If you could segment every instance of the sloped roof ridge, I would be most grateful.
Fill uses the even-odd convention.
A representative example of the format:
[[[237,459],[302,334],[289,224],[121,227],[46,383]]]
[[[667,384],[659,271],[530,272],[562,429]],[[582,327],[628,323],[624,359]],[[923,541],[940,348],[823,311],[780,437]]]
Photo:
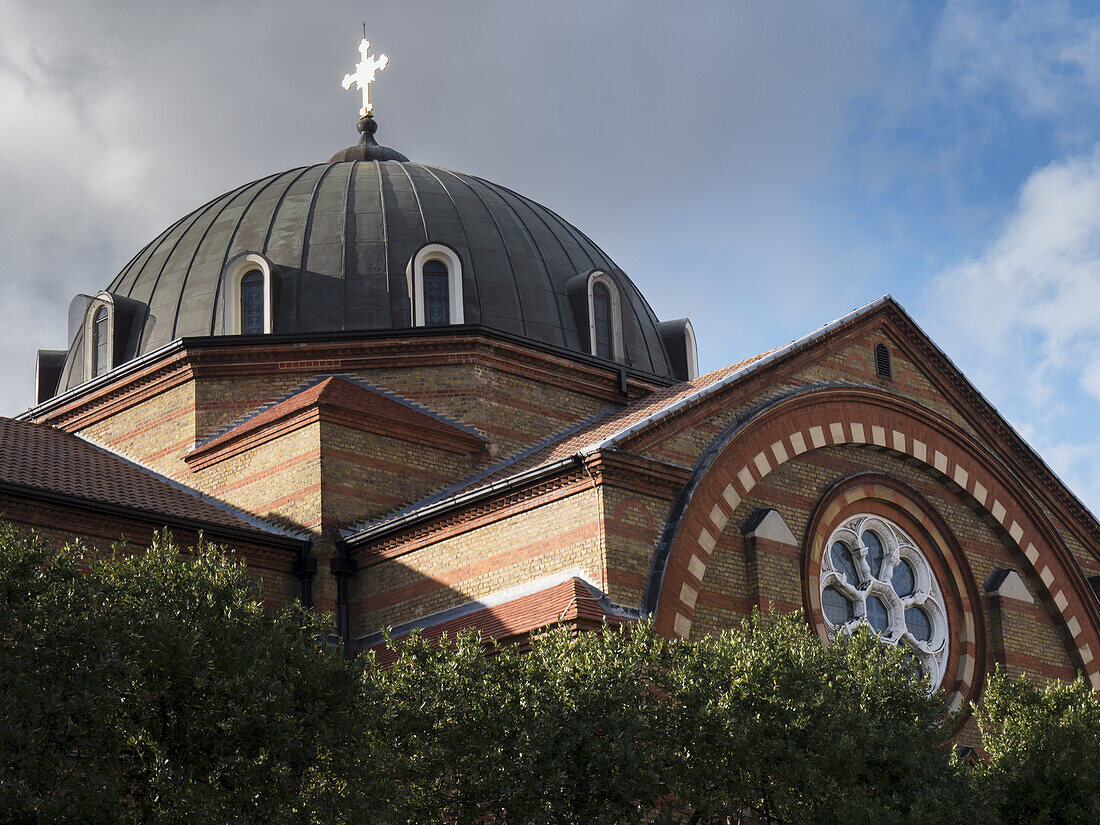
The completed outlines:
[[[317,375],[294,386],[276,398],[243,414],[207,436],[197,441],[188,452],[194,452],[265,413],[297,395],[310,389],[321,383],[329,375]]]
[[[1024,461],[1034,470],[1039,470],[1041,476],[1044,472],[1059,489],[1048,490],[1078,512],[1074,514],[1091,521],[1091,532],[1100,536],[1100,521],[1088,506],[1084,504],[1072,489],[1018,431],[1007,418],[965,375],[948,355],[934,341],[903,307],[894,302],[893,307],[905,322],[911,325],[919,335],[923,344],[948,366],[948,379],[966,395],[973,395],[972,401],[976,399],[979,407],[984,404],[996,418],[996,422],[1006,429],[1010,439],[1014,439],[1024,450]]]
[[[344,379],[362,388],[366,389],[416,412],[425,415],[442,423],[460,430],[479,439],[483,439],[486,437],[474,427],[457,419],[439,412],[425,405],[413,401],[399,394],[381,387],[349,373],[335,373],[330,376]]]
[[[893,299],[887,294],[856,309],[783,346],[742,362],[726,374],[706,383],[672,403],[657,410],[578,451],[580,455],[587,456],[606,449],[661,420],[717,392],[747,375],[825,336],[834,330],[851,322]]]
[[[409,516],[468,489],[477,489],[477,484],[512,465],[550,446],[617,412],[613,410],[603,412],[575,424],[500,460],[471,475],[445,486],[434,492],[400,509],[381,518],[358,523],[342,530],[341,535],[347,538]]]
[[[187,494],[231,516],[260,531],[295,539],[304,539],[308,534],[304,531],[295,531],[266,521],[252,514],[235,507],[221,500],[201,492],[157,471],[143,462],[114,449],[107,447],[91,437],[84,434],[69,434],[111,457],[120,461],[183,493]],[[32,424],[36,426],[48,426],[40,424]]]
[[[342,532],[344,538],[352,542],[365,540],[376,534],[459,503],[506,487],[510,484],[610,448],[624,439],[705,398],[767,365],[888,303],[897,303],[887,294],[854,310],[783,346],[685,382],[660,389],[619,409],[606,412],[548,439],[485,470],[381,519],[357,525]],[[570,449],[568,454],[552,459],[555,447],[562,448],[566,442],[583,434],[584,429],[602,427],[611,419],[630,419],[633,414],[654,404],[658,407],[596,440]],[[486,480],[542,450],[547,450],[546,462],[532,464],[479,487],[477,482]]]
[[[372,392],[390,401],[482,440],[484,436],[473,427],[376,385],[350,373],[320,373],[298,384],[274,399],[244,414],[196,443],[188,452],[196,452],[249,423],[279,406],[333,378],[338,378],[367,391]]]

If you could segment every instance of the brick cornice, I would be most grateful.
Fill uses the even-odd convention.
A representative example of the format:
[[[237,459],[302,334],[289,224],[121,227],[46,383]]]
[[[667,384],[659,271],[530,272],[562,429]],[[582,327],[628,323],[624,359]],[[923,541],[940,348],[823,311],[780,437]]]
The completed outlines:
[[[613,367],[592,358],[478,326],[436,330],[399,330],[330,335],[245,337],[229,340],[223,337],[179,339],[161,355],[150,353],[148,363],[129,364],[112,380],[90,382],[87,388],[43,403],[22,416],[34,421],[51,423],[71,430],[88,426],[169,388],[197,378],[271,374],[314,374],[380,368],[473,364],[620,404],[647,394],[671,382],[664,378],[624,367]],[[620,393],[620,371],[625,379],[626,395]]]
[[[625,451],[609,450],[586,457],[585,464],[597,483],[629,488],[633,491],[648,493],[665,498],[670,498],[681,489],[691,476],[691,469]]]
[[[24,416],[29,420],[39,423],[47,423],[67,431],[75,432],[125,411],[157,395],[194,380],[195,374],[184,351],[172,351],[162,360],[120,377],[118,381],[90,388],[87,393],[76,395],[61,405],[37,415],[33,409]]]

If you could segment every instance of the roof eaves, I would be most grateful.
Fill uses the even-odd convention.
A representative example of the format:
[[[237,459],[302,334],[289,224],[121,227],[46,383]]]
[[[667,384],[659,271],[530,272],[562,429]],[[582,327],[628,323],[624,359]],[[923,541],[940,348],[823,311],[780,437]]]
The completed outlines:
[[[598,587],[592,583],[595,579],[586,571],[580,568],[573,568],[523,583],[421,618],[388,628],[386,632],[377,632],[354,641],[354,649],[365,649],[384,642],[387,636],[396,639],[407,635],[417,629],[423,630],[488,609],[501,606],[525,597],[534,595],[571,580],[580,584],[605,615],[622,619],[638,619],[639,614],[636,608],[629,608],[616,604]]]
[[[253,541],[268,542],[274,545],[291,547],[299,551],[308,548],[308,542],[303,538],[279,535],[246,526],[235,527],[136,506],[116,504],[89,497],[57,492],[52,490],[7,482],[0,482],[0,491],[38,501],[46,501],[69,507],[76,507],[89,511],[146,523],[159,528],[181,528],[229,539],[238,538]]]
[[[121,377],[132,374],[184,348],[184,339],[176,339],[143,355],[119,365],[105,373],[42,402],[15,416],[14,420],[31,420],[58,408],[71,400],[114,382]]]
[[[251,527],[258,532],[304,541],[308,534],[304,531],[295,531],[268,522],[162,474],[147,465],[124,454],[110,449],[83,433],[72,434],[97,449],[143,472],[181,492],[196,498]]]

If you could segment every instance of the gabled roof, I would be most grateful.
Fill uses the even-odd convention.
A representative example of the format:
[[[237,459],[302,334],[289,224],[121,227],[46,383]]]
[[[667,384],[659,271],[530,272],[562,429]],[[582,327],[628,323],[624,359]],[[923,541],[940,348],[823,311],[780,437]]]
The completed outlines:
[[[217,502],[77,436],[40,424],[0,417],[0,488],[32,497],[39,495],[70,501],[78,505],[121,508],[135,515],[167,524],[183,524],[216,532],[249,533],[282,543],[292,534],[239,512],[221,502]]]
[[[605,414],[534,449],[520,454],[379,521],[345,532],[345,542],[353,545],[468,502],[495,496],[504,490],[559,471],[590,456],[612,448],[658,425],[663,420],[698,404],[710,396],[859,323],[879,311],[888,310],[910,333],[958,391],[999,434],[1009,440],[1046,486],[1095,536],[1100,537],[1100,525],[1089,511],[949,359],[888,294],[857,309],[784,346],[688,381],[657,391],[618,410]]]
[[[195,447],[186,457],[189,462],[217,453],[232,451],[232,446],[251,441],[250,436],[261,438],[264,431],[280,434],[287,430],[283,425],[309,410],[316,410],[321,417],[343,425],[453,452],[472,453],[484,449],[485,441],[474,429],[359,380],[346,376],[333,375],[315,378],[277,401],[251,413]]]
[[[462,630],[478,631],[484,640],[505,643],[528,643],[531,634],[559,625],[592,629],[606,623],[615,624],[638,619],[636,613],[616,608],[600,590],[575,571],[567,571],[566,575],[557,579],[542,580],[520,592],[502,594],[466,604],[389,629],[389,639],[398,640],[418,630],[425,639],[436,641],[446,635],[452,638]],[[387,664],[396,658],[383,633],[376,633],[357,641],[356,648],[374,650],[382,663]]]

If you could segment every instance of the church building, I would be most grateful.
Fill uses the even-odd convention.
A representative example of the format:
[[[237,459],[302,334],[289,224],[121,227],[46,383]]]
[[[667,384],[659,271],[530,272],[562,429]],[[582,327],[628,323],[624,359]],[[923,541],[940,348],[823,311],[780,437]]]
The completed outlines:
[[[953,710],[978,699],[995,664],[1045,680],[1082,674],[1100,691],[1100,523],[893,299],[881,297],[789,344],[701,376],[691,322],[661,319],[628,276],[583,231],[528,197],[481,178],[421,163],[377,142],[377,124],[364,93],[359,142],[329,159],[237,186],[182,217],[145,245],[104,288],[72,299],[67,347],[38,353],[35,405],[15,419],[0,419],[0,515],[59,542],[78,539],[97,549],[122,541],[140,549],[164,526],[186,547],[202,536],[235,549],[274,606],[294,598],[335,615],[336,630],[353,650],[382,649],[385,631],[399,637],[418,627],[431,637],[466,627],[512,643],[560,622],[580,630],[650,617],[666,636],[694,639],[738,624],[752,609],[803,610],[823,640],[862,621],[918,657]],[[365,40],[357,73],[344,79],[364,89],[386,60],[370,57]]]

